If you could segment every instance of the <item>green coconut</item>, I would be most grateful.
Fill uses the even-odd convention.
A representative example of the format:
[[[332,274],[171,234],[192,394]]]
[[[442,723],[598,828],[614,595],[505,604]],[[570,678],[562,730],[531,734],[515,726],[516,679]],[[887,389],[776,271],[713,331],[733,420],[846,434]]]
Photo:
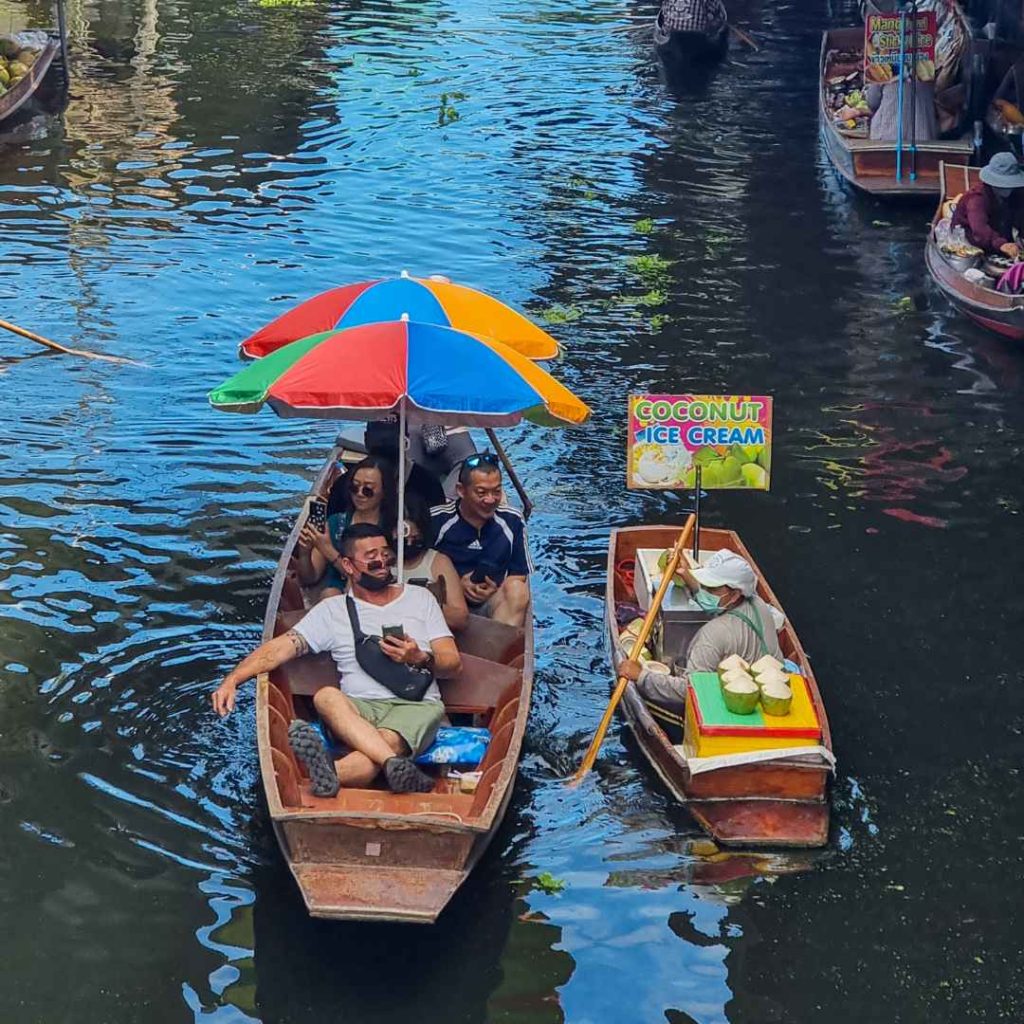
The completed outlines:
[[[771,716],[781,717],[789,714],[792,702],[792,689],[787,685],[773,680],[763,685],[760,689],[760,699],[764,713]]]
[[[750,666],[750,671],[756,676],[770,669],[781,672],[783,668],[783,664],[772,656],[768,655],[764,655]]]
[[[768,685],[775,684],[786,686],[790,685],[790,678],[787,673],[773,669],[769,669],[758,674],[755,678],[758,685],[763,688]]]
[[[743,678],[734,678],[724,684],[722,690],[723,699],[726,707],[731,713],[743,715],[751,714],[756,710],[761,691],[754,681],[744,674]]]

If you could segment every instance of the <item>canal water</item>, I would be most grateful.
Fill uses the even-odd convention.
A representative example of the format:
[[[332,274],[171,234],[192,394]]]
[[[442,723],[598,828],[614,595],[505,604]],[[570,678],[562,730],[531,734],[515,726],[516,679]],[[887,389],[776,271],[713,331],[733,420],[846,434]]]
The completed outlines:
[[[2,315],[69,344],[134,357],[137,368],[51,356],[7,335],[0,343],[0,1018],[13,1024],[147,1021],[586,1024],[1019,1021],[1024,1015],[1019,916],[1022,870],[1020,603],[1024,353],[967,325],[928,287],[920,257],[929,207],[892,207],[851,196],[828,169],[815,130],[819,32],[854,15],[820,1],[731,4],[761,50],[735,52],[708,82],[673,91],[660,82],[648,45],[649,4],[552,0],[353,0],[333,5],[305,0],[93,0],[70,7],[77,65],[64,121],[36,119],[0,149]],[[576,432],[512,428],[503,437],[532,495],[539,667],[524,764],[510,815],[493,848],[436,928],[341,926],[307,920],[260,806],[251,690],[225,723],[208,710],[210,689],[256,643],[270,576],[299,499],[334,436],[332,424],[214,414],[204,393],[235,369],[237,340],[299,299],[334,284],[402,271],[449,274],[530,311],[565,343],[556,373],[594,406],[593,424]],[[737,528],[769,576],[816,665],[838,754],[829,848],[790,856],[725,856],[708,846],[615,729],[583,788],[564,787],[599,718],[609,687],[600,618],[608,527],[682,517],[675,499],[624,491],[624,418],[628,390],[772,393],[778,422],[771,494],[714,494],[708,521]],[[3,8],[10,25],[47,22],[43,5]],[[566,886],[550,893],[536,879],[547,871]]]

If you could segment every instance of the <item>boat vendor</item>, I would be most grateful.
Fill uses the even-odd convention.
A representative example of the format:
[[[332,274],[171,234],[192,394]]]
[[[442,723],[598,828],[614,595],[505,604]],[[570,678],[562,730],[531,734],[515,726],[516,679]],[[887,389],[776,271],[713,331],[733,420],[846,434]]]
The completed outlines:
[[[704,567],[691,569],[683,568],[678,574],[694,594],[694,599],[701,609],[715,616],[699,628],[689,643],[684,657],[676,658],[677,669],[682,669],[680,676],[651,670],[637,661],[626,659],[619,664],[620,674],[635,682],[642,698],[680,720],[685,710],[685,694],[690,672],[716,672],[720,663],[729,655],[737,654],[750,663],[767,654],[781,661],[783,657],[778,641],[781,614],[756,595],[757,578],[749,563],[733,551],[721,550],[711,555]]]
[[[459,473],[456,500],[432,509],[431,516],[435,537],[434,546],[450,558],[459,575],[470,611],[509,625],[522,627],[529,602],[528,576],[531,570],[526,542],[525,523],[520,511],[504,504],[501,472],[496,455],[485,451],[465,458]]]
[[[657,18],[657,22],[660,28],[667,32],[699,33],[710,37],[722,31],[726,25],[728,18],[726,9],[722,0],[663,0]]]
[[[436,599],[423,587],[394,585],[388,539],[381,527],[358,523],[341,536],[340,567],[347,578],[350,597],[336,596],[320,602],[287,633],[263,644],[227,674],[211,698],[214,709],[222,718],[233,710],[239,684],[310,652],[331,652],[340,674],[339,687],[321,687],[312,700],[324,725],[349,751],[333,762],[313,725],[295,719],[288,728],[292,749],[308,769],[314,796],[333,797],[341,786],[364,788],[381,772],[394,792],[427,792],[434,781],[411,760],[430,745],[445,712],[435,677],[454,676],[461,668],[461,658]],[[422,696],[417,700],[398,699],[392,686],[404,686],[412,676],[424,676]],[[357,645],[356,630],[368,638]],[[375,646],[376,656],[361,648]]]
[[[1012,240],[1013,229],[1024,230],[1024,172],[1014,154],[1006,151],[995,154],[980,172],[980,181],[970,187],[957,201],[950,225],[951,231],[960,226],[969,243],[989,253],[1001,253],[1015,259],[1020,255],[1020,246]]]

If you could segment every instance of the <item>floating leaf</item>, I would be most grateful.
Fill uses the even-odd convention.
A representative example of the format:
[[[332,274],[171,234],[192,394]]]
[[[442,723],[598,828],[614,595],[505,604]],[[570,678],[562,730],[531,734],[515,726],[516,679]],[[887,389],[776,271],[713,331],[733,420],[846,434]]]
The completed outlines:
[[[547,324],[561,324],[575,321],[581,319],[583,315],[582,310],[575,306],[564,307],[562,306],[554,306],[540,313],[541,317]]]
[[[657,254],[645,254],[631,257],[627,261],[630,269],[640,277],[652,283],[656,283],[667,276],[669,269],[674,261],[665,258]]]
[[[901,314],[915,312],[915,305],[913,299],[909,296],[905,296],[897,300],[893,304],[895,311]]]
[[[653,219],[649,218],[642,218],[634,223],[633,227],[633,231],[638,234],[644,235],[648,235],[652,233],[655,225]]]
[[[562,892],[566,887],[566,882],[556,878],[548,872],[543,872],[536,878],[537,887],[549,894],[556,894]]]

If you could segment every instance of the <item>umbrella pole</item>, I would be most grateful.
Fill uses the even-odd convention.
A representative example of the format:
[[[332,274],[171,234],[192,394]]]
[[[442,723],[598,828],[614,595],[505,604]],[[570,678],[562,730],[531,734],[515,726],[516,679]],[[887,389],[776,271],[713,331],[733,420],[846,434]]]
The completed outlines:
[[[405,504],[406,420],[406,401],[404,397],[400,400],[399,411],[398,468],[398,519],[396,524],[397,544],[398,548],[397,557],[397,572],[399,585],[403,585],[405,534]]]

